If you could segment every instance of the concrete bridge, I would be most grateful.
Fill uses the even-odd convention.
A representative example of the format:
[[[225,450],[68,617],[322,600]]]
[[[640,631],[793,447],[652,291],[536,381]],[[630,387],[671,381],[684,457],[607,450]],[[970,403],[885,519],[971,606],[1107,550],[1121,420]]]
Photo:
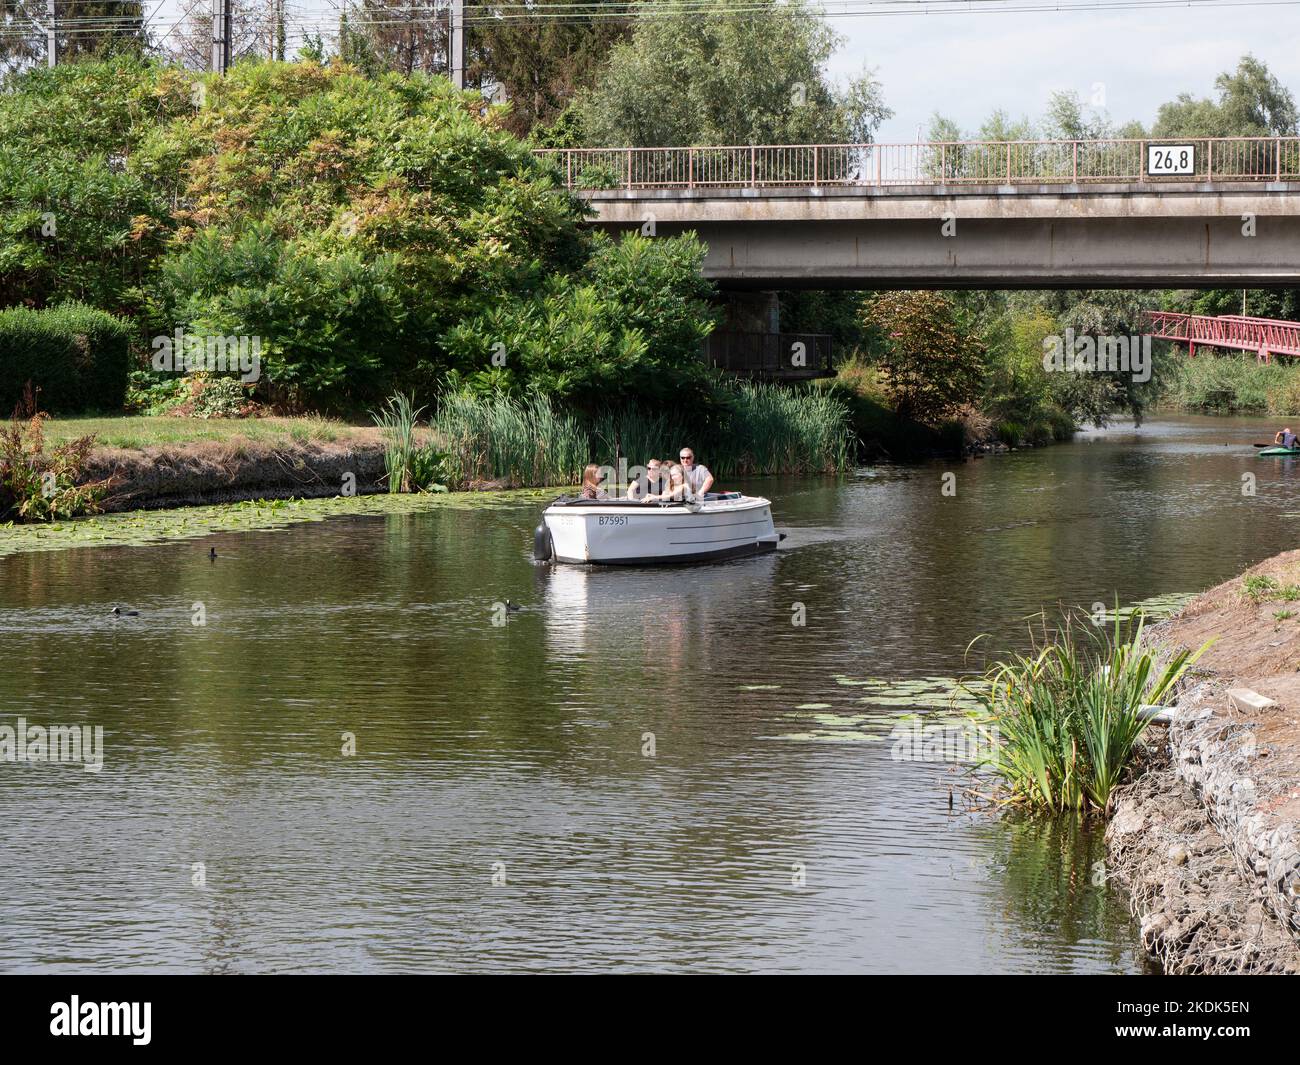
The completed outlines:
[[[613,231],[637,229],[663,236],[693,230],[709,247],[703,271],[726,289],[860,288],[1300,287],[1300,138],[1200,138],[1176,142],[1131,140],[919,143],[903,145],[827,145],[561,150],[540,153],[554,161],[562,181],[590,203],[594,224]]]

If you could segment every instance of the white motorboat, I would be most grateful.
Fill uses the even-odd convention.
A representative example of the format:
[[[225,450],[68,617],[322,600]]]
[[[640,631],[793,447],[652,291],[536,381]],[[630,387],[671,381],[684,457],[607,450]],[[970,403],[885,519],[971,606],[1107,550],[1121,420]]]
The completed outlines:
[[[707,561],[772,551],[785,536],[774,529],[769,499],[733,493],[711,493],[696,501],[673,503],[644,502],[622,499],[587,499],[562,497],[548,506],[535,532],[534,555],[539,561],[634,565]]]

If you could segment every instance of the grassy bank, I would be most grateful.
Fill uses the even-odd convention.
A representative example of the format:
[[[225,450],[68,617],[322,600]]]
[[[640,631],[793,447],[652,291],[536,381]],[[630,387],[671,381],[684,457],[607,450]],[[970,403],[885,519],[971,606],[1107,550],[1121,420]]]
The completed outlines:
[[[1160,388],[1159,401],[1161,409],[1174,412],[1222,414],[1246,413],[1288,416],[1300,414],[1300,364],[1279,362],[1259,363],[1252,355],[1219,354],[1198,354],[1194,359],[1174,353],[1161,360],[1157,367]]]
[[[230,443],[248,441],[263,444],[328,443],[377,439],[376,430],[368,426],[354,426],[338,420],[314,417],[275,417],[240,419],[211,419],[139,415],[112,417],[61,417],[48,420],[45,437],[53,444],[93,434],[97,447],[132,450],[204,442]]]
[[[418,425],[409,417],[401,447],[394,449],[394,430],[322,418],[209,419],[156,416],[42,418],[12,423],[13,444],[0,454],[0,520],[53,520],[90,512],[231,501],[375,492],[390,484],[394,454],[405,456],[397,483],[403,490],[562,487],[576,486],[587,463],[633,467],[653,458],[674,458],[682,446],[690,445],[723,485],[742,477],[782,473],[833,473],[855,462],[855,443],[847,404],[826,391],[732,382],[718,388],[713,406],[693,412],[624,407],[593,412],[565,408],[544,396],[481,395],[466,391],[444,395],[432,415]],[[49,471],[57,469],[61,494],[51,503],[44,488]]]

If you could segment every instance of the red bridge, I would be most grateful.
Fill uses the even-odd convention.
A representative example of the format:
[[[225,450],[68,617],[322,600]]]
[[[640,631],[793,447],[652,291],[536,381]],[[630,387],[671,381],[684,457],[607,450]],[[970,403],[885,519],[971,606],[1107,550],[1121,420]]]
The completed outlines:
[[[1260,361],[1269,362],[1274,354],[1300,358],[1300,323],[1288,321],[1242,316],[1209,316],[1150,310],[1146,315],[1149,333],[1152,337],[1188,343],[1190,356],[1194,356],[1196,344],[1255,352]]]

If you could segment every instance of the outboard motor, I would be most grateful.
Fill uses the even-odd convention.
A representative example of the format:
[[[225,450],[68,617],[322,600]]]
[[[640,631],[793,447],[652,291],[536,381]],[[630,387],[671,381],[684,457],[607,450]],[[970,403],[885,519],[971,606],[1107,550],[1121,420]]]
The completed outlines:
[[[534,559],[539,562],[546,562],[552,560],[554,553],[553,540],[549,529],[544,520],[539,523],[534,532]]]

